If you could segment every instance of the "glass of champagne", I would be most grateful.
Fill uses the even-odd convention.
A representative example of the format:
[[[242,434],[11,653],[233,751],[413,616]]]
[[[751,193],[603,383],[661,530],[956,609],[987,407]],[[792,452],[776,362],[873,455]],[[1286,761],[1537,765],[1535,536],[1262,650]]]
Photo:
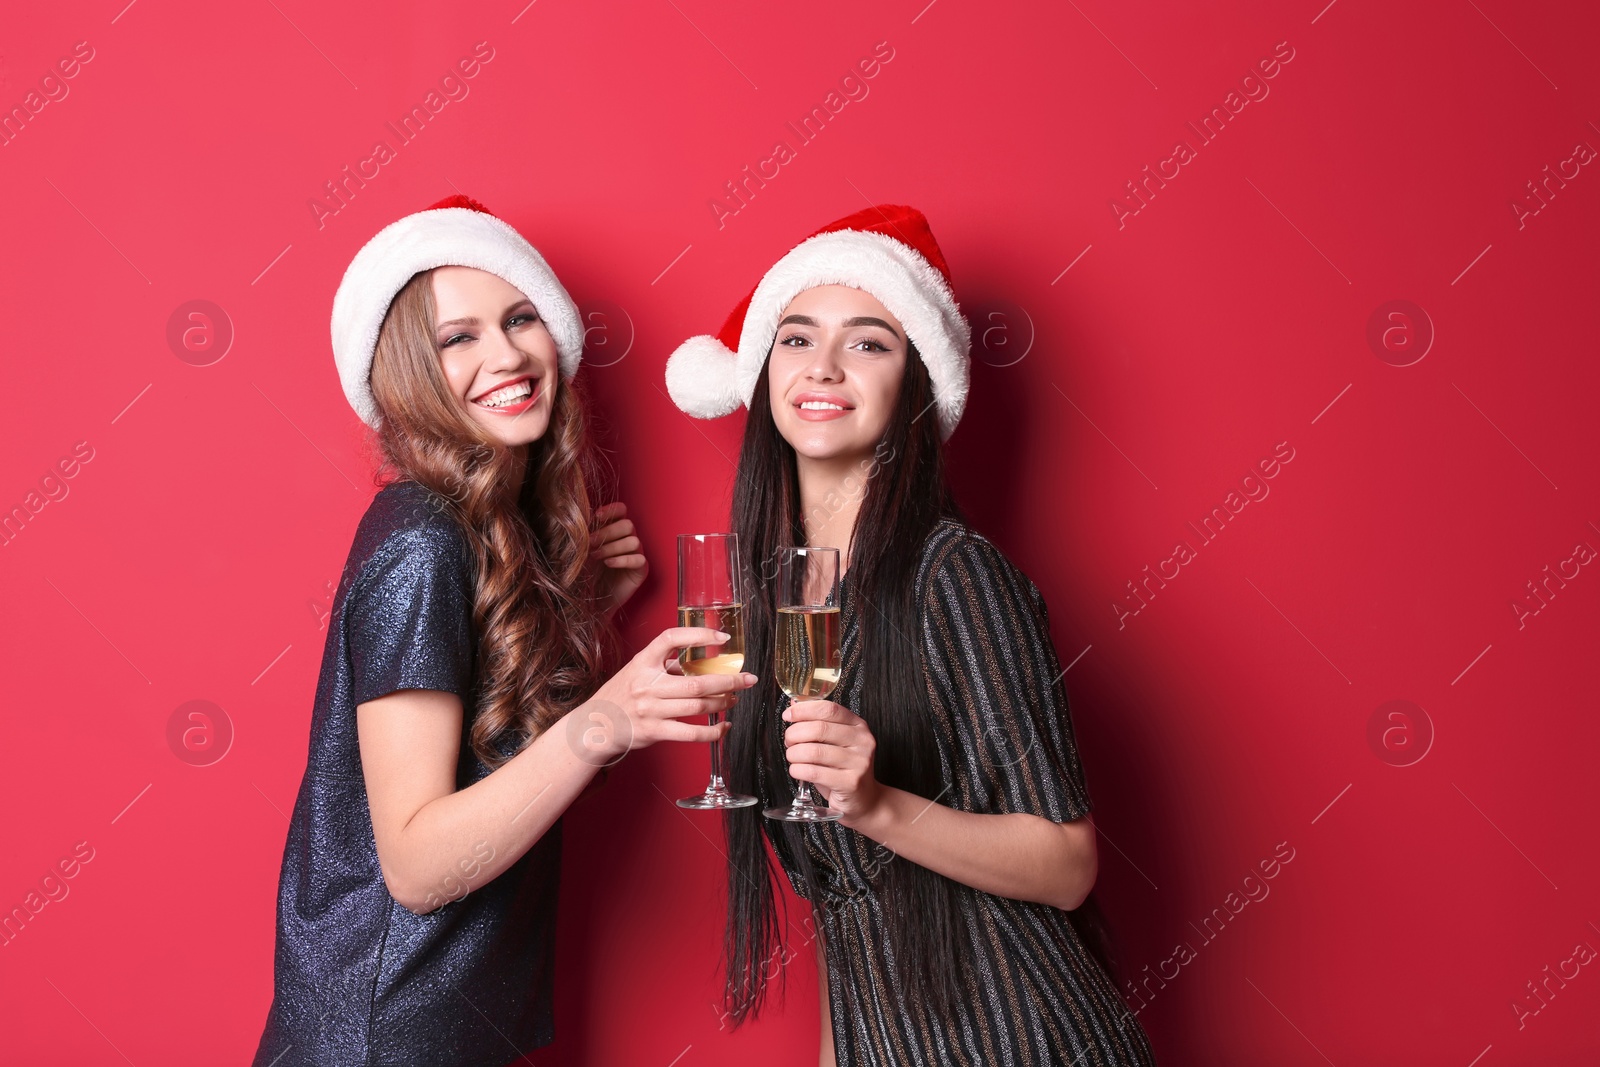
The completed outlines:
[[[792,702],[825,699],[838,682],[840,662],[840,586],[839,551],[835,548],[783,547],[778,549],[778,576],[776,637],[776,666],[778,685]],[[797,782],[791,805],[764,809],[766,817],[789,822],[824,822],[839,819],[844,813],[816,802],[809,782]]]
[[[740,563],[736,533],[680,534],[677,539],[679,625],[686,627],[707,627],[730,635],[725,643],[684,648],[680,660],[685,675],[735,674],[743,670],[742,600],[739,573]],[[727,810],[755,805],[758,798],[729,792],[721,772],[720,741],[710,742],[711,772],[708,786],[702,794],[677,800],[678,806],[696,810]],[[721,721],[720,712],[707,715],[711,726]]]

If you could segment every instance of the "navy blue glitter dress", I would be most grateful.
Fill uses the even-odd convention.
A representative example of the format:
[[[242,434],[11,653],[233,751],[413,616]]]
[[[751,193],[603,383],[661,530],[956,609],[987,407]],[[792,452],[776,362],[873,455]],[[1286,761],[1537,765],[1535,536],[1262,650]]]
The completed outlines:
[[[359,525],[333,606],[315,699],[307,769],[296,801],[283,858],[278,897],[273,999],[254,1067],[417,1065],[436,1067],[503,1065],[552,1040],[551,987],[560,848],[559,821],[530,851],[496,879],[426,915],[415,915],[390,896],[380,870],[358,749],[356,706],[403,688],[457,693],[465,711],[456,787],[468,786],[489,772],[473,753],[467,736],[476,711],[475,652],[471,613],[474,567],[464,535],[428,489],[404,480],[379,491]]]

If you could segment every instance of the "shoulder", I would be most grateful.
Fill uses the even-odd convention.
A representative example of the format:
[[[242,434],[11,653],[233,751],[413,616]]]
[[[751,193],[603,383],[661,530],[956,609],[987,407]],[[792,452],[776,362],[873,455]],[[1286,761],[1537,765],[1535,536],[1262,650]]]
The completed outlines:
[[[954,519],[942,519],[924,545],[918,577],[919,584],[926,590],[1000,583],[1007,587],[1022,591],[1031,599],[1038,594],[1032,580],[984,535]]]
[[[418,483],[404,480],[391,483],[378,492],[360,521],[351,555],[360,572],[367,574],[400,562],[419,563],[433,569],[464,570],[470,558],[470,551],[464,532],[447,510],[445,500]]]

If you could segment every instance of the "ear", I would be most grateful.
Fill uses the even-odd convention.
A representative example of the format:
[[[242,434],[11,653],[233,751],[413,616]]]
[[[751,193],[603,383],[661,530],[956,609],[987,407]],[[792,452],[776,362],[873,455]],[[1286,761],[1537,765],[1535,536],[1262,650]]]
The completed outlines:
[[[720,417],[734,412],[742,402],[738,389],[736,372],[737,356],[715,337],[701,334],[691,338],[678,347],[668,359],[665,374],[669,396],[681,410],[694,417],[707,419]]]

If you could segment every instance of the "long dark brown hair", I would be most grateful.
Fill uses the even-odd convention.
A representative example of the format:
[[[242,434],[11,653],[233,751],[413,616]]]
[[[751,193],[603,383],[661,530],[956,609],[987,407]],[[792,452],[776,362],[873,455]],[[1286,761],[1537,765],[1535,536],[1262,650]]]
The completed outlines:
[[[589,490],[595,475],[593,453],[586,434],[582,400],[570,381],[547,381],[556,392],[548,429],[529,449],[520,495],[510,491],[517,461],[515,453],[472,421],[446,383],[436,341],[431,269],[414,275],[392,301],[379,332],[370,379],[381,420],[375,437],[381,456],[380,483],[408,479],[427,487],[465,533],[476,564],[473,611],[480,707],[469,732],[474,753],[490,768],[499,764],[588,696],[601,679],[605,655],[604,624],[597,610],[587,561],[592,512]]]
[[[946,790],[924,675],[916,579],[924,545],[942,519],[964,521],[949,489],[930,376],[914,346],[909,346],[902,385],[865,486],[850,544],[852,553],[846,577],[856,604],[860,707],[870,710],[878,781],[924,797],[935,798]],[[790,800],[778,692],[772,671],[761,671],[761,683],[742,693],[732,715],[726,758],[730,788],[760,797],[762,805],[729,812],[725,823],[729,856],[725,1007],[736,1026],[759,1015],[770,980],[790,957],[773,881],[780,875],[767,853],[765,833],[781,858],[798,873],[812,902],[826,901],[827,892],[809,857],[802,828],[762,818],[761,808]],[[795,453],[776,429],[768,398],[768,372],[764,366],[755,387],[744,434],[733,501],[733,518],[745,570],[744,622],[746,663],[771,663],[776,615],[772,562],[780,545],[806,544]],[[970,956],[960,900],[972,889],[891,853],[875,878],[876,893],[887,903],[888,941],[910,1005],[948,1019]],[[1112,970],[1103,924],[1092,898],[1068,916],[1100,964]]]

